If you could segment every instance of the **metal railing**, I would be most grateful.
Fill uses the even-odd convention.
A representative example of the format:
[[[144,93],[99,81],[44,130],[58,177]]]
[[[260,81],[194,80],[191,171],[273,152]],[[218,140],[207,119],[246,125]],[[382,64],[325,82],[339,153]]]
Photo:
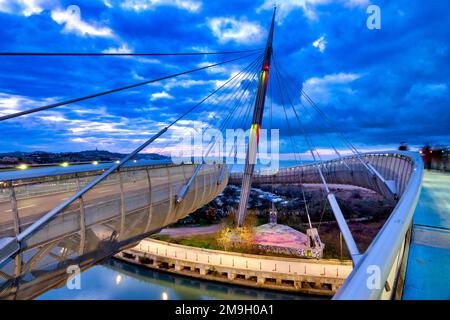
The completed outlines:
[[[362,154],[363,159],[375,167],[385,179],[395,183],[397,202],[395,207],[390,216],[369,247],[358,260],[352,272],[342,287],[333,298],[336,299],[388,299],[396,297],[397,285],[402,276],[401,271],[404,264],[404,254],[407,248],[407,233],[410,228],[414,211],[420,194],[423,171],[422,159],[419,153],[395,151]],[[340,159],[332,160],[321,163],[326,181],[329,183],[353,185],[370,189],[386,197],[391,197],[391,193],[378,177],[372,175],[362,167],[355,157],[343,157],[350,166],[351,172]],[[313,163],[308,165],[281,169],[274,175],[256,172],[253,178],[253,184],[288,183],[299,183],[301,179],[305,183],[322,183]],[[231,173],[229,183],[238,183],[242,177],[242,173]]]

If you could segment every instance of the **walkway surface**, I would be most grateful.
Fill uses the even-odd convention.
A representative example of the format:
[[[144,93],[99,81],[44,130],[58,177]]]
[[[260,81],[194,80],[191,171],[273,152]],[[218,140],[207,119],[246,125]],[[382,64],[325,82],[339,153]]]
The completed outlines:
[[[426,171],[424,175],[422,191],[420,197],[413,219],[413,229],[411,245],[409,253],[404,290],[403,295],[403,299],[441,299],[450,300],[450,174]]]

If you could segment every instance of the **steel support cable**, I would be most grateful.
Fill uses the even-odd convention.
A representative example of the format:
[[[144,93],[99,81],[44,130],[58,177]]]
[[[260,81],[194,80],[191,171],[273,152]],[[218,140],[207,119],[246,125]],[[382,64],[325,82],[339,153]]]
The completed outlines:
[[[241,101],[246,89],[242,90],[238,90],[240,89],[241,82],[245,80],[247,76],[247,75],[251,75],[253,80],[255,76],[255,73],[259,65],[258,62],[260,62],[259,59],[262,59],[262,55],[253,61],[249,71],[244,77],[244,79],[238,81],[237,84],[238,89],[235,94],[233,94],[231,98],[228,99],[227,104],[228,105],[231,103],[235,102],[235,104],[232,112],[229,112],[227,118],[229,118],[237,107],[239,106],[239,102]],[[225,127],[226,123],[222,123],[221,127],[220,125],[220,129],[222,132],[224,125]],[[240,96],[237,100],[233,101],[236,97],[236,95],[239,95],[240,93]],[[226,108],[222,108],[222,110],[226,110]],[[226,119],[227,122],[230,119]],[[248,84],[247,87],[245,88],[248,88]]]
[[[273,128],[273,91],[272,78],[269,78],[268,83],[268,88],[270,97],[268,98],[270,99],[269,104],[269,127],[271,131]],[[273,188],[274,182],[274,177],[275,173],[272,173],[271,176],[271,193],[274,194],[274,186]],[[272,201],[272,208],[275,208],[275,204],[273,200]],[[271,148],[271,152],[272,154],[272,150]]]
[[[346,242],[347,247],[355,265],[359,261],[360,253],[357,245],[349,228],[345,218],[341,210],[336,198],[333,193],[331,193],[319,165],[315,167],[317,168],[321,179],[326,189],[327,193],[326,197],[329,202],[337,222]],[[300,118],[294,108],[293,109],[294,113],[300,126],[305,133],[305,138],[307,137],[305,132]]]
[[[283,85],[284,90],[285,88],[285,93],[293,111],[297,119],[299,119],[299,117],[291,98],[289,94],[289,92],[287,86]],[[280,69],[276,63],[275,59],[274,58],[274,63],[276,67],[276,71],[278,76],[280,78],[280,82],[283,79],[281,73]],[[320,162],[324,162],[323,161],[321,157],[320,154],[316,148],[315,150]],[[330,142],[332,147],[335,151],[338,156],[339,157],[340,157],[340,153],[339,153],[331,142],[330,140]],[[299,102],[303,105],[301,101]],[[326,136],[325,136],[326,138],[328,137]]]
[[[242,70],[232,77],[196,104],[187,110],[161,130],[145,142],[138,147],[131,153],[120,160],[119,163],[113,165],[107,170],[92,180],[72,196],[66,200],[37,220],[23,231],[15,238],[9,239],[7,243],[4,244],[5,247],[13,247],[14,249],[9,252],[7,258],[1,257],[0,263],[1,263],[19,251],[23,240],[41,228],[55,216],[67,207],[73,202],[79,199],[87,192],[115,171],[121,167],[127,162],[166,132],[166,131],[180,120],[193,111],[238,76],[243,73],[244,70]]]
[[[234,96],[230,99],[230,102],[233,102],[234,99],[236,99],[234,105],[232,113],[227,114],[230,116],[231,116],[237,108],[242,100],[251,82],[255,77],[257,69],[259,66],[260,65],[256,64],[253,69],[252,71],[251,69],[250,75],[252,75],[252,77],[243,90],[239,90],[237,91],[238,95],[238,97]],[[219,130],[224,130],[223,129],[227,123],[224,123],[221,127],[221,129]],[[241,82],[240,84],[239,82],[239,88],[237,89],[240,89]],[[226,119],[228,121],[229,119],[230,118]],[[249,79],[245,79],[243,80],[247,80]]]
[[[240,72],[230,79],[222,86],[221,90],[216,90],[213,95],[212,94],[208,100],[212,99],[215,103],[217,105],[225,99],[226,95],[224,92],[226,88],[232,91],[234,87],[240,84],[240,78],[245,77],[245,74],[252,70],[255,63],[258,63],[259,59],[263,56],[261,55],[255,59]],[[168,141],[161,149],[167,148],[174,141]],[[203,129],[202,134],[210,127],[209,124]],[[218,112],[221,113],[227,109],[223,108]]]
[[[188,56],[211,55],[220,55],[233,54],[246,53],[258,51],[262,51],[263,47],[258,49],[234,51],[210,52],[192,52],[154,53],[117,53],[111,53],[107,52],[97,53],[70,52],[0,52],[0,56]]]
[[[241,82],[245,80],[247,75],[252,75],[254,80],[256,69],[257,71],[258,65],[258,58],[252,64],[250,68],[248,73],[244,75],[243,79],[238,80],[236,85],[237,89],[235,93],[229,98],[222,110],[227,110],[229,105],[234,103],[232,110],[228,112],[227,117],[223,119],[221,125],[218,127],[221,133],[238,107],[246,90],[251,82],[248,83],[244,90],[240,90],[241,88]],[[215,144],[215,143],[209,148],[207,152],[203,157],[206,157],[209,153],[209,152]],[[224,95],[226,99],[229,97]],[[208,126],[204,132],[210,127]],[[216,103],[219,104],[218,102],[216,99]],[[210,144],[213,142],[211,140]]]
[[[302,128],[303,131],[303,126],[301,122],[300,118],[289,95],[288,91],[286,91],[287,96],[291,105],[291,107],[296,117],[299,124]],[[317,149],[315,150],[320,162],[323,164],[323,161]],[[281,76],[281,74],[279,72],[278,68],[277,66],[277,71],[280,78]],[[323,173],[320,169],[320,173],[322,174],[323,177]],[[338,156],[340,156],[339,152],[338,154],[337,152]],[[305,133],[306,135],[306,131],[304,131]],[[311,147],[312,149],[312,144]],[[347,167],[350,169],[348,166]],[[309,138],[308,139],[309,141]],[[342,159],[341,160],[342,162]]]
[[[318,106],[301,87],[300,91],[301,95],[305,97],[305,98],[308,102],[318,113],[328,124],[330,128],[334,129],[348,147],[353,154],[355,154],[358,159],[363,165],[370,173],[374,174],[373,170],[369,167],[365,161],[361,159],[361,154],[351,142],[346,137],[341,130],[338,129],[334,123],[328,116],[326,113],[321,110]],[[287,77],[289,77],[293,85],[295,84],[295,80],[293,80],[287,73]],[[298,98],[300,102],[302,101]]]
[[[242,93],[234,108],[233,113],[237,110],[237,107],[241,105],[242,100],[244,97],[244,93],[245,93],[252,82],[249,82],[246,87]],[[233,121],[233,126],[234,126],[242,113],[243,108],[239,108],[239,116],[237,117]],[[216,143],[216,141],[212,141],[213,145],[212,146],[207,152],[205,155],[205,157],[207,157],[209,153],[209,152]],[[227,123],[224,123],[220,130],[222,131],[228,123],[228,120]],[[252,80],[256,77],[254,76]],[[229,120],[232,118],[228,119]],[[248,98],[247,96],[246,98]]]
[[[240,90],[241,86],[241,82],[246,79],[247,75],[252,74],[253,70],[257,65],[257,60],[253,61],[251,66],[249,66],[248,72],[247,72],[234,80],[234,84],[230,87],[229,91],[231,92],[231,97],[229,93],[222,92],[218,97],[214,97],[214,104],[216,105],[223,106],[220,109],[220,113],[228,110],[229,105],[235,103],[235,99],[243,92]],[[222,120],[222,124],[228,119],[233,111],[237,107],[235,106],[228,112],[226,117]],[[225,100],[225,106],[220,104]],[[204,132],[209,128],[209,124],[204,130]],[[222,125],[218,127],[222,128]]]
[[[305,92],[302,88],[301,93],[310,104],[318,113],[321,117],[327,121],[332,128],[336,130],[336,131],[346,143],[349,147],[352,150],[359,154],[359,152],[355,146],[350,142],[340,130],[338,130],[336,126],[332,121],[318,106],[306,92]]]
[[[294,113],[299,124],[301,131],[302,131],[305,142],[315,162],[320,162],[319,165],[320,165],[322,161],[319,153],[319,161],[317,161],[317,159],[313,151],[314,149],[309,139],[309,137],[305,130],[303,125],[294,108]],[[314,163],[314,165],[318,171],[320,177],[324,185],[327,192],[328,193],[330,192],[328,186],[324,177],[322,171],[318,165]],[[283,94],[282,93],[279,76],[278,77],[278,72],[274,72],[277,76],[281,94]],[[283,104],[283,107],[286,113],[286,111]],[[279,68],[275,68],[276,71]]]
[[[345,165],[348,170],[352,171],[352,170],[349,165],[348,165],[346,160],[342,157],[341,153],[339,152],[334,144],[331,140],[328,134],[324,132],[322,135],[324,136],[328,143],[331,147],[336,155],[337,155],[339,160]],[[300,105],[302,106],[304,111],[308,113],[307,114],[313,118],[313,117],[312,113],[302,104]],[[325,130],[326,130],[326,127],[324,126],[321,127]]]
[[[292,144],[294,148],[294,157],[297,162],[296,150],[300,158],[300,165],[303,166],[303,163],[301,159],[300,153],[300,149],[295,141],[294,142],[293,135],[293,130],[292,130],[284,103],[284,99],[282,90],[281,89],[282,87],[280,82],[280,78],[278,72],[278,70],[275,70],[276,77],[275,75],[276,80],[278,80],[278,87],[279,89],[281,102],[283,109],[285,117],[288,130],[288,134]],[[303,186],[303,180],[301,176],[301,174],[298,175],[300,181],[302,193],[303,198],[308,221],[310,228],[312,228],[311,220],[310,217]]]
[[[256,67],[256,69],[255,73],[252,74],[252,78],[249,80],[249,84],[253,85],[252,86],[252,87],[249,91],[248,89],[249,94],[245,97],[244,104],[246,104],[249,99],[251,103],[252,101],[252,92],[256,90],[258,86],[258,82],[257,81],[255,82],[256,79],[259,73],[259,69],[260,69],[263,62],[262,60],[261,63],[261,64]],[[234,120],[233,126],[236,124],[237,120],[237,119],[241,119],[241,116],[243,110],[245,110],[241,108],[238,118]],[[243,127],[244,123],[245,122],[241,121],[241,127]],[[242,119],[245,120],[246,118]]]
[[[318,112],[337,133],[341,138],[347,145],[352,153],[356,156],[357,159],[363,166],[372,177],[375,181],[375,183],[380,189],[376,180],[377,178],[384,184],[388,191],[394,198],[394,199],[398,198],[397,192],[395,186],[384,178],[372,164],[367,160],[363,160],[361,153],[357,149],[335,125],[331,119],[324,113],[306,93],[305,91],[301,89],[302,95],[306,97],[308,102],[312,105],[314,109]],[[298,100],[301,102],[301,99]]]
[[[321,189],[323,197],[322,203],[323,202],[324,203],[321,218],[322,219],[326,204],[327,200],[327,194],[330,193],[328,186],[324,177],[321,169],[315,165],[314,165],[318,171],[323,183],[325,187],[325,190]],[[311,142],[310,144],[307,134],[305,129],[304,131],[304,127],[298,115],[295,111],[295,109],[293,109],[298,122],[300,126],[308,146],[310,150],[314,160],[315,162],[316,160],[312,152],[313,149]],[[277,77],[281,82],[279,71],[277,66],[276,65],[276,71]],[[311,227],[312,229],[312,225],[309,216],[308,215],[308,219]],[[323,162],[322,161],[320,154],[318,154],[319,158],[319,162]],[[291,101],[289,97],[290,104],[291,102],[291,107],[294,107],[293,106]]]
[[[178,73],[165,76],[158,78],[137,83],[130,85],[101,92],[85,96],[64,101],[55,103],[48,105],[27,110],[0,117],[0,121],[6,120],[41,111],[50,109],[69,104],[86,100],[101,96],[107,95],[113,93],[153,83],[184,75],[203,70],[228,63],[236,61],[255,55],[257,53],[251,53],[251,54],[210,65],[189,70]]]
[[[305,209],[310,227],[311,228],[313,227],[312,226],[308,208],[308,206],[304,189],[303,180],[303,161],[301,155],[300,149],[298,145],[293,139],[292,135],[290,134],[291,143],[292,143],[297,152],[298,153],[294,152],[294,157],[295,161],[299,161],[300,165],[302,169],[302,172],[298,174],[298,178],[299,178],[302,196],[304,203]],[[272,113],[272,100],[271,98],[270,110]],[[272,93],[272,86],[270,89]],[[298,155],[298,160],[297,157],[297,153]],[[275,67],[277,68],[276,64]],[[272,118],[271,121],[272,123]]]
[[[286,86],[282,86],[285,88],[285,92],[286,94],[292,109],[298,122],[304,133],[305,138],[309,139],[307,136],[300,118],[296,110],[288,91]],[[327,201],[327,197],[330,192],[327,184],[325,183],[324,183],[325,189],[326,192],[323,192],[324,200],[325,203]],[[276,72],[279,79],[281,82],[282,77],[278,65],[274,58],[274,64],[276,68]],[[319,169],[319,167],[315,167],[318,168],[319,174],[323,182],[327,182],[326,181],[324,177],[322,170]],[[347,168],[351,170],[350,168],[343,160],[340,156],[340,155],[335,148],[336,152],[341,161],[345,164]],[[322,159],[319,152],[316,149],[316,152],[320,162],[323,163]],[[312,155],[314,156],[312,152],[312,146],[310,143],[310,147]],[[322,220],[323,215],[323,210],[321,217]],[[326,205],[324,205],[324,210],[325,210]],[[300,99],[300,103],[303,105],[301,101]]]
[[[375,173],[368,163],[362,159],[361,154],[357,149],[345,136],[334,124],[328,117],[317,105],[306,93],[304,90],[301,90],[301,93],[310,104],[318,113],[323,118],[329,123],[330,127],[334,129],[351,151],[371,174],[375,175]]]
[[[253,80],[255,80],[257,73],[255,73],[254,77],[249,82],[248,87],[251,83],[253,87],[252,86],[251,90],[248,90],[249,94],[244,98],[244,105],[252,96],[252,92],[257,90],[257,83],[253,82]],[[245,108],[240,108],[240,111],[238,116],[233,122],[233,127],[235,126],[238,119],[241,119],[241,127],[245,126],[244,125],[244,123],[248,116],[247,113],[246,113],[244,118],[241,117],[242,112],[244,109]],[[249,109],[249,107],[247,107],[247,112]],[[230,152],[231,153],[232,149]]]
[[[220,101],[225,99],[224,96],[226,95],[221,92],[222,93],[218,95],[218,97],[215,95],[211,97],[211,100],[213,100],[216,102],[213,104],[219,104]],[[210,124],[208,122],[207,124],[202,130],[202,135],[210,128]],[[168,147],[168,146],[175,141],[172,140],[170,141],[169,141],[163,146],[159,149],[164,149]],[[219,110],[219,116],[227,110],[224,108],[223,108]],[[229,87],[231,88],[236,84],[234,84]],[[237,79],[233,80],[234,81]]]
[[[177,203],[180,203],[184,198],[197,175],[202,167],[206,163],[204,158],[208,156],[210,152],[217,142],[217,138],[213,137],[210,142],[207,150],[204,156],[202,153],[202,160],[200,164],[198,164],[195,170],[191,176],[186,184],[185,184],[177,195]],[[240,96],[235,103],[234,108],[229,112],[228,117],[224,119],[220,127],[220,133],[223,129],[228,123],[230,118],[234,113],[237,109],[242,98],[248,86],[253,82],[249,81],[246,88],[244,90],[239,90],[240,88],[241,82],[239,82],[237,93],[240,91]],[[233,102],[236,94],[228,101],[228,104]],[[258,67],[258,63],[255,63],[252,68]],[[253,78],[256,76],[254,71],[250,74],[253,74]],[[220,175],[222,177],[222,171]]]
[[[320,220],[318,226],[317,230],[318,228],[319,230],[323,219],[324,214],[326,210],[326,208],[328,201],[327,202],[325,198],[324,201],[325,199],[323,207],[321,214]]]
[[[242,119],[240,127],[244,130],[246,126],[245,124],[250,120],[250,118],[252,110],[252,101],[251,99],[247,105],[246,111],[244,116]],[[231,155],[234,149],[234,160],[237,161],[237,153],[242,142],[242,140],[238,141],[237,145],[232,147],[229,153],[229,158]],[[256,95],[258,85],[254,86],[254,91],[253,95],[249,95],[249,97],[254,97],[252,96]],[[232,169],[232,168],[234,164],[233,163],[230,167],[230,173]],[[245,141],[245,136],[244,139]]]
[[[305,98],[308,102],[318,113],[328,124],[331,127],[336,130],[336,132],[340,135],[342,140],[348,145],[349,149],[354,151],[359,152],[354,146],[336,126],[332,120],[329,117],[311,98],[300,86],[300,91],[301,95],[305,97]],[[285,73],[287,77],[291,80],[292,85],[295,85],[296,81],[286,73]],[[302,101],[299,98],[300,102]]]
[[[323,135],[335,153],[342,162],[347,168],[348,170],[352,171],[350,167],[337,149],[333,142],[331,140],[327,133],[324,132],[322,135]],[[282,82],[287,83],[286,79],[283,76],[274,58],[274,65],[276,65],[280,78],[284,81]],[[304,111],[308,113],[309,116],[313,117],[312,113],[306,107],[300,99],[300,104],[303,108]],[[285,90],[291,105],[295,108],[294,104],[288,93],[288,89],[286,86]],[[326,130],[326,128],[322,123],[322,128]]]
[[[250,82],[246,85],[246,89],[237,92],[239,92],[239,96],[237,97],[233,97],[229,100],[232,101],[233,99],[237,99],[231,111],[229,112],[227,117],[222,123],[219,127],[220,132],[222,132],[233,116],[241,102],[244,95],[250,83]],[[217,141],[215,137],[211,139],[210,143],[211,145],[203,157],[207,157],[212,149],[215,145]]]
[[[313,156],[314,161],[317,161],[314,155],[312,145],[301,121],[301,120],[296,111],[289,96],[288,97],[289,101],[294,112],[296,118],[303,133],[304,137],[312,156]],[[324,211],[327,199],[327,196],[330,192],[322,171],[317,165],[314,165],[318,171],[320,177],[325,188],[326,193],[322,188],[322,193],[324,198],[323,200],[324,204],[323,209]],[[279,81],[280,91],[281,96],[283,96],[280,83],[281,83],[281,78],[278,67],[275,63],[275,71],[278,81]],[[318,155],[320,164],[321,162],[322,164],[322,160],[319,153]],[[310,224],[311,228],[312,226],[309,216],[308,217]],[[287,113],[285,109],[284,110],[287,118]],[[323,210],[322,215],[323,217],[323,214]],[[284,104],[283,107],[284,109]]]
[[[256,93],[258,86],[258,82],[254,83],[253,82],[253,86],[252,90],[253,94],[251,92],[248,96],[247,102],[248,100],[246,111],[244,115],[241,120],[240,128],[244,128],[246,127],[245,123],[246,124],[250,117],[252,109],[252,103],[254,99],[251,99]],[[238,146],[233,146],[230,151],[228,156],[230,157],[232,153],[234,149],[234,160],[237,161],[237,152],[240,146],[242,141],[239,141],[237,145]],[[230,167],[230,173],[233,166],[233,163]]]

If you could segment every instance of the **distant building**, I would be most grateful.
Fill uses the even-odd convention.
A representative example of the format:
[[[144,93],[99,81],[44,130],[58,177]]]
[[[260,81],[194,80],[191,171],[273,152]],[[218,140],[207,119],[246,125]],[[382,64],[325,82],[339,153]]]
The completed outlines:
[[[0,164],[9,165],[14,165],[19,163],[19,159],[15,157],[5,156],[1,158],[0,159]]]

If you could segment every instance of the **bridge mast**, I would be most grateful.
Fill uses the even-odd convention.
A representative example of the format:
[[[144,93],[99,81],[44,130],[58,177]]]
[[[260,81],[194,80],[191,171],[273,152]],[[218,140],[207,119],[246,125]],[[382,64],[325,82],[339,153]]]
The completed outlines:
[[[249,139],[249,144],[247,149],[244,173],[243,178],[240,197],[240,201],[237,216],[237,220],[238,226],[242,226],[245,219],[252,178],[256,161],[256,157],[258,148],[260,131],[264,110],[265,101],[268,82],[270,65],[272,53],[272,47],[276,9],[275,6],[265,50],[264,58],[261,70],[258,88],[250,130]]]

